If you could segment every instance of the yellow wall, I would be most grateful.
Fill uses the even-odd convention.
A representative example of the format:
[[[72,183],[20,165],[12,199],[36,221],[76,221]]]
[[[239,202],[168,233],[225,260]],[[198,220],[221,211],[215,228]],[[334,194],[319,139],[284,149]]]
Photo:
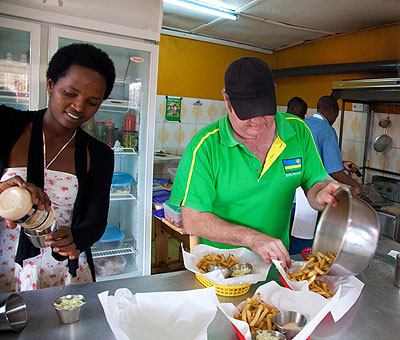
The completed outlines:
[[[274,56],[266,54],[227,46],[164,35],[161,35],[161,40],[159,46],[159,58],[158,79],[157,94],[186,97],[223,100],[221,91],[224,87],[224,73],[229,63],[242,56],[252,56],[261,58],[271,65]]]
[[[400,60],[400,25],[393,25],[365,31],[333,37],[283,50],[274,54],[274,69],[304,66],[344,63],[395,60]],[[277,86],[277,99],[278,105],[286,105],[289,99],[294,96],[300,96],[308,103],[309,107],[316,108],[316,104],[319,98],[323,95],[329,95],[331,92],[331,82],[348,79],[353,79],[395,76],[390,74],[340,74],[338,75],[315,76],[291,78],[281,78],[276,80]]]
[[[365,31],[337,36],[279,51],[271,55],[221,45],[162,35],[160,43],[160,52],[157,94],[208,99],[217,99],[222,100],[221,91],[223,84],[224,71],[230,62],[242,56],[248,55],[262,58],[274,69],[302,66],[319,65],[337,63],[395,60],[400,60],[400,25],[393,25]],[[308,103],[309,107],[315,108],[319,96],[331,94],[331,81],[348,79],[367,78],[378,76],[369,74],[344,74],[340,75],[314,76],[283,78],[277,79],[277,105],[286,105],[288,100],[294,96],[300,96]]]

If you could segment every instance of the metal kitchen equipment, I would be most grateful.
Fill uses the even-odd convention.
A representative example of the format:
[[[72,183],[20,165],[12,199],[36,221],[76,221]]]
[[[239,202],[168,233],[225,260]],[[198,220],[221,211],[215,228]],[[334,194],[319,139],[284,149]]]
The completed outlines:
[[[380,231],[380,224],[378,216],[374,209],[368,203],[353,195],[350,188],[346,186],[341,186],[333,193],[338,202],[336,207],[327,205],[324,209],[318,222],[312,250],[313,256],[318,251],[326,254],[330,251],[336,254],[336,258],[330,268],[325,275],[331,276],[350,275],[357,275],[366,268],[373,257],[375,253],[379,239]]]
[[[23,299],[20,295],[16,294],[10,294],[7,298],[0,303],[0,331],[7,331],[11,330],[16,331],[21,331],[25,327],[27,320],[27,314],[26,305]]]
[[[384,133],[376,137],[375,141],[374,142],[374,150],[378,152],[383,152],[385,151],[393,145],[393,141],[391,137],[387,134],[388,128],[391,122],[390,121],[389,116],[388,118],[380,120],[378,124],[381,127],[385,129]]]
[[[372,109],[372,104],[400,104],[400,78],[383,78],[381,79],[366,79],[348,80],[332,82],[332,97],[342,100],[341,115],[339,130],[339,146],[342,146],[345,112],[346,103],[359,103],[368,104],[366,129],[364,147],[364,152],[362,168],[364,171],[362,173],[362,183],[365,183],[366,172],[365,170],[375,170],[387,174],[399,176],[399,174],[383,169],[378,169],[367,166],[367,162],[369,159],[370,149],[372,145],[372,133],[374,113]],[[381,124],[387,124],[382,122]]]
[[[53,304],[59,318],[62,323],[67,324],[74,323],[79,321],[82,315],[84,307],[86,303],[86,298],[82,295],[66,295],[55,300]],[[69,299],[73,299],[76,298],[82,301],[82,304],[79,305],[70,309],[65,309],[57,307],[57,304],[60,304],[63,298]]]
[[[47,234],[49,234],[57,230],[59,224],[55,221],[51,226],[44,230],[40,232],[33,230],[31,230],[24,228],[24,232],[27,236],[32,244],[37,248],[45,248],[46,246],[45,244],[46,240],[45,238]]]
[[[375,199],[370,195],[372,199],[371,205],[375,208],[379,217],[381,226],[381,234],[390,238],[397,242],[400,242],[400,180],[394,178],[383,176],[372,176],[372,183],[367,186],[373,188],[374,192],[376,193],[375,198],[379,196],[379,199]]]

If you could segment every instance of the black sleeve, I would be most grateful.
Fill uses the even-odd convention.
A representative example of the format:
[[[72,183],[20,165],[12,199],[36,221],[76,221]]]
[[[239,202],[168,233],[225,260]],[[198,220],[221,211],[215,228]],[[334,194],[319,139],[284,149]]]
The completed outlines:
[[[82,252],[86,250],[99,240],[104,233],[107,222],[110,194],[110,189],[114,166],[114,157],[113,152],[105,143],[98,142],[93,150],[90,154],[90,168],[86,180],[82,202],[78,201],[74,208],[79,210],[78,224],[72,226],[72,235],[77,248]]]

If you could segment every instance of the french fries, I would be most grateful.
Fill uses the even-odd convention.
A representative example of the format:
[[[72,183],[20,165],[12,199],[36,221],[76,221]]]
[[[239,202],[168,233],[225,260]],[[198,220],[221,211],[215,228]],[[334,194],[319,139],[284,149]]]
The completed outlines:
[[[226,259],[224,255],[225,254],[217,254],[213,253],[206,255],[204,255],[200,262],[196,264],[196,265],[202,274],[207,273],[210,271],[210,264],[216,265],[219,266],[226,268],[231,268],[233,265],[241,263],[240,262],[235,256],[230,253],[228,257]]]
[[[292,281],[299,281],[308,280],[309,290],[317,293],[327,298],[333,297],[334,293],[330,289],[326,283],[322,281],[317,279],[325,274],[329,269],[336,257],[336,255],[329,251],[327,255],[317,251],[315,256],[309,256],[307,264],[302,268],[295,273],[286,273],[287,277]]]
[[[273,321],[274,316],[280,311],[262,301],[258,300],[260,294],[258,293],[251,298],[247,298],[247,302],[243,307],[240,313],[234,316],[236,319],[244,321],[248,323],[252,334],[259,330],[276,330],[277,328]]]

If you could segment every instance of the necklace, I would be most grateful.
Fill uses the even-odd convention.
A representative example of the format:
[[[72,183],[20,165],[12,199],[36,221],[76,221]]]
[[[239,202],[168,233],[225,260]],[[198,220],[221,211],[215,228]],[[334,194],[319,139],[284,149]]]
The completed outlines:
[[[50,166],[57,158],[61,153],[69,144],[72,141],[76,134],[76,130],[75,130],[73,135],[72,136],[61,148],[51,161],[46,165],[46,144],[44,131],[42,132],[43,134],[43,143],[44,161],[44,169],[48,169]]]

